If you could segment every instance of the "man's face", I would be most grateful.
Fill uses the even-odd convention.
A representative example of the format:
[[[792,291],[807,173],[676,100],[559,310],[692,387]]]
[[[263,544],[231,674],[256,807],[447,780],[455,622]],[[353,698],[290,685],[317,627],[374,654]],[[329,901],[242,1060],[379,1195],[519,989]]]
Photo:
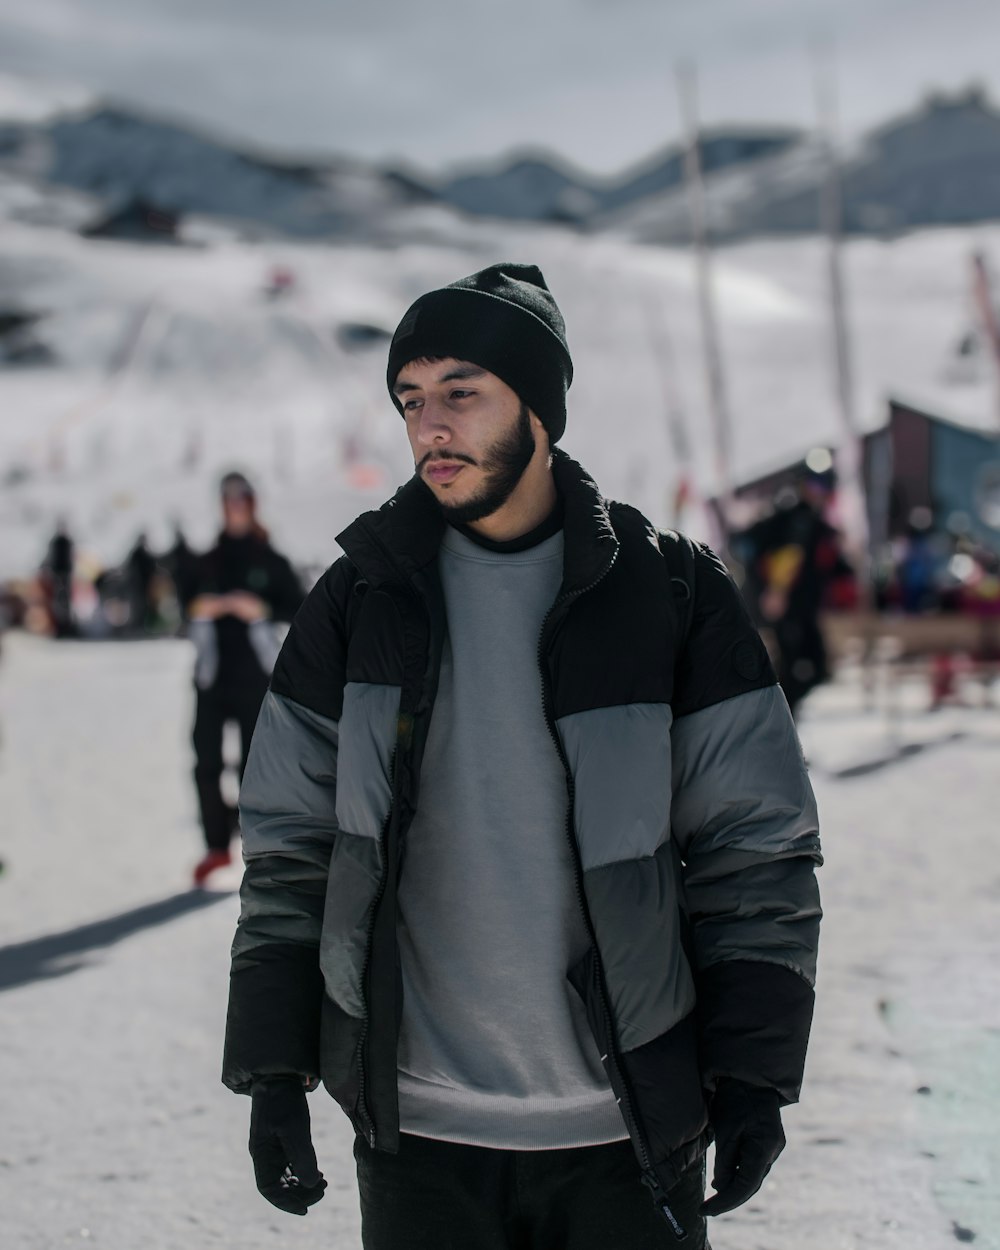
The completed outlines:
[[[393,390],[402,405],[416,470],[452,522],[469,524],[492,514],[505,504],[520,481],[536,449],[534,427],[538,423],[513,390],[493,374],[472,363],[449,359],[412,361],[400,370]]]
[[[222,501],[224,528],[227,533],[234,537],[242,537],[249,533],[253,527],[254,521],[253,499],[244,492],[228,489],[223,492]]]

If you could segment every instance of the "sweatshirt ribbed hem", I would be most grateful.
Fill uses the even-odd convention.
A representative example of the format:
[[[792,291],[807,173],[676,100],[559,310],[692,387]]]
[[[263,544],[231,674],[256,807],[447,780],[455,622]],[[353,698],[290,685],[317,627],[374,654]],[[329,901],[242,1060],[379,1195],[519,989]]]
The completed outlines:
[[[519,1151],[560,1149],[606,1144],[627,1139],[624,1123],[610,1089],[571,1099],[501,1096],[443,1086],[399,1072],[400,1128],[403,1133],[462,1144]]]

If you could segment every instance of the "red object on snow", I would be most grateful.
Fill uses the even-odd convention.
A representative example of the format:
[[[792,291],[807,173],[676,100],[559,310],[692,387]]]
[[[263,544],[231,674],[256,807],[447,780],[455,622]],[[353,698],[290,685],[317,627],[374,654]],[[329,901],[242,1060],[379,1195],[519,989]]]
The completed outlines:
[[[220,868],[230,865],[232,861],[230,850],[209,850],[196,866],[193,875],[193,883],[196,888],[203,885],[210,874]]]

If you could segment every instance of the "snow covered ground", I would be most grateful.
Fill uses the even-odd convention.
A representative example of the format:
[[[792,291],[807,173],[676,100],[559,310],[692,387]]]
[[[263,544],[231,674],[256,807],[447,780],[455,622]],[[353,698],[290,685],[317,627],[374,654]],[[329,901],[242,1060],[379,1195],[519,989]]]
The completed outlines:
[[[199,850],[188,740],[191,657],[184,642],[58,643],[9,634],[0,671],[0,959],[0,1246],[20,1250],[92,1245],[106,1250],[298,1247],[357,1250],[359,1238],[349,1127],[322,1090],[311,1099],[319,1158],[331,1185],[326,1198],[304,1221],[277,1212],[255,1193],[246,1147],[248,1104],[218,1083],[230,943],[238,908],[233,893],[191,894],[186,882]],[[1000,1237],[1000,878],[996,823],[1000,711],[969,706],[927,715],[921,688],[907,687],[897,721],[863,710],[859,686],[850,674],[811,702],[802,729],[822,812],[827,862],[821,877],[826,911],[816,1020],[803,1103],[785,1114],[789,1146],[758,1199],[713,1227],[716,1250],[944,1250],[958,1241],[998,1250]]]

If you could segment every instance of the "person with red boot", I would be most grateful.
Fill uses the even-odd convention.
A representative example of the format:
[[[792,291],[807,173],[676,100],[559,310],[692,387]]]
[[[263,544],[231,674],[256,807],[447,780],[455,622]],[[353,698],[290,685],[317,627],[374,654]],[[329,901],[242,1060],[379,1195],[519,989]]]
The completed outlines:
[[[194,872],[194,886],[202,886],[213,871],[231,863],[230,842],[239,825],[236,808],[226,803],[220,785],[223,769],[222,736],[226,721],[238,724],[241,742],[241,780],[254,727],[280,645],[274,629],[274,621],[290,622],[305,594],[292,565],[270,545],[267,533],[257,519],[255,491],[244,475],[230,472],[222,480],[220,489],[224,523],[216,545],[193,562],[187,587],[186,615],[189,635],[196,647],[195,681],[197,696],[193,741],[196,756],[195,779],[206,849]]]

